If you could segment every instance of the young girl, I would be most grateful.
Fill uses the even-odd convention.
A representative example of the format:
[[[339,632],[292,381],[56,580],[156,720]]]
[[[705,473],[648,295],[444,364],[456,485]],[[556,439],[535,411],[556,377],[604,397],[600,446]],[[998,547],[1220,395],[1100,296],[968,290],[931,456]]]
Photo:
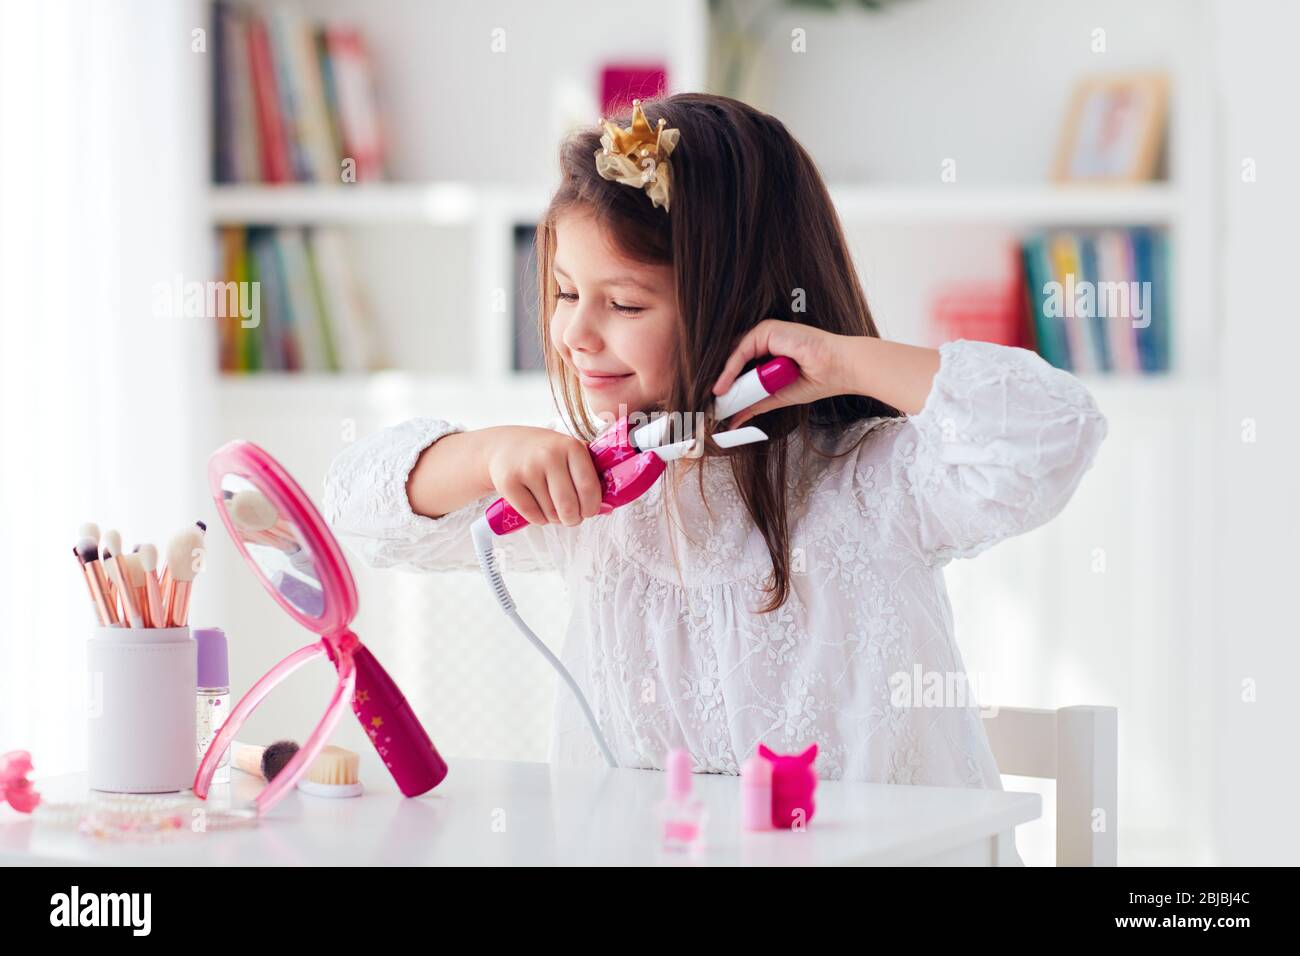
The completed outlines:
[[[561,182],[537,230],[543,342],[551,381],[567,412],[568,430],[505,426],[471,432],[433,417],[413,420],[355,442],[331,466],[325,497],[327,519],[370,564],[436,570],[475,568],[469,527],[495,497],[504,496],[531,524],[507,539],[510,571],[526,566],[560,569],[572,604],[563,660],[583,689],[620,766],[658,769],[672,746],[688,747],[698,771],[735,773],[761,742],[778,751],[799,752],[816,742],[819,775],[882,782],[1000,788],[998,771],[972,700],[910,700],[914,668],[951,686],[965,679],[941,567],[1050,520],[1068,501],[1106,434],[1106,422],[1082,384],[1029,351],[966,340],[932,350],[880,340],[828,194],[810,157],[779,121],[733,99],[685,93],[648,102],[615,125],[574,134],[561,146]],[[665,477],[636,502],[602,516],[600,484],[585,446],[603,424],[631,411],[704,412],[747,366],[770,355],[792,357],[803,373],[796,382],[719,428],[752,418],[771,440],[670,465]],[[560,688],[551,760],[598,764],[598,748],[572,696]]]

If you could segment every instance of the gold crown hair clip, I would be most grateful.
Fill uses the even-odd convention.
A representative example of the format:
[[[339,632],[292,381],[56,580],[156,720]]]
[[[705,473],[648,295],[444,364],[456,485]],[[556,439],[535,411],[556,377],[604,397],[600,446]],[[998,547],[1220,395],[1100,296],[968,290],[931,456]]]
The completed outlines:
[[[671,172],[667,159],[679,141],[679,129],[665,129],[665,120],[660,118],[655,129],[651,129],[638,99],[633,99],[632,125],[625,131],[605,118],[600,121],[606,130],[601,137],[602,149],[595,153],[596,169],[603,178],[645,190],[656,207],[662,206],[667,213],[670,203]]]

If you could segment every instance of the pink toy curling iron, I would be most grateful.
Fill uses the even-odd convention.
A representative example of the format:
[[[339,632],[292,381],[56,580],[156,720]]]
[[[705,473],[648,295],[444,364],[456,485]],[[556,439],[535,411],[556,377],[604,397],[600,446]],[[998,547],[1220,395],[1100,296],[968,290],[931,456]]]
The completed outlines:
[[[700,448],[700,437],[665,445],[673,417],[663,415],[629,432],[627,416],[621,419],[592,442],[589,449],[602,483],[602,515],[635,500],[651,488],[665,470],[668,462],[693,454]],[[574,694],[608,765],[618,766],[583,693],[565,667],[519,616],[499,569],[493,547],[495,538],[521,529],[529,523],[502,497],[491,504],[471,529],[478,562],[504,612],[552,666]],[[778,357],[742,375],[714,404],[714,419],[723,422],[798,379],[798,364],[786,357]],[[719,447],[730,448],[766,440],[768,436],[758,427],[751,426],[712,434]]]

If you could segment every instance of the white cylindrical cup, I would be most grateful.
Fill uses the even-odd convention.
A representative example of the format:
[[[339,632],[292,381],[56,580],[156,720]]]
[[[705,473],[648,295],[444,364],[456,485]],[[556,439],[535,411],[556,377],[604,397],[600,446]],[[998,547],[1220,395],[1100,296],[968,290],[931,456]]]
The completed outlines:
[[[197,648],[188,627],[170,628],[97,628],[88,643],[88,668],[90,677],[88,786],[93,790],[126,793],[163,793],[191,789],[196,771],[196,718]]]

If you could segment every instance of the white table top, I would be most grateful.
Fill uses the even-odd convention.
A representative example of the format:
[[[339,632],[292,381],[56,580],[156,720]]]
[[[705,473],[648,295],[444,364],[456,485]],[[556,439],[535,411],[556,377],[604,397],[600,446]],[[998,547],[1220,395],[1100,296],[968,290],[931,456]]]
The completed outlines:
[[[0,861],[6,864],[217,865],[749,865],[906,864],[1013,829],[1041,815],[1040,797],[1032,793],[823,781],[817,786],[815,817],[804,832],[742,832],[739,827],[739,777],[695,774],[695,794],[708,806],[705,849],[693,855],[662,851],[654,808],[663,796],[664,775],[657,771],[569,768],[537,763],[453,759],[447,779],[432,792],[415,799],[402,798],[390,780],[367,781],[367,793],[356,799],[329,800],[292,793],[255,827],[196,834],[184,829],[152,843],[102,840],[11,813],[0,818]],[[35,781],[47,805],[86,799],[84,774]],[[231,785],[215,788],[208,805],[214,809],[251,799],[263,782],[233,769]]]

